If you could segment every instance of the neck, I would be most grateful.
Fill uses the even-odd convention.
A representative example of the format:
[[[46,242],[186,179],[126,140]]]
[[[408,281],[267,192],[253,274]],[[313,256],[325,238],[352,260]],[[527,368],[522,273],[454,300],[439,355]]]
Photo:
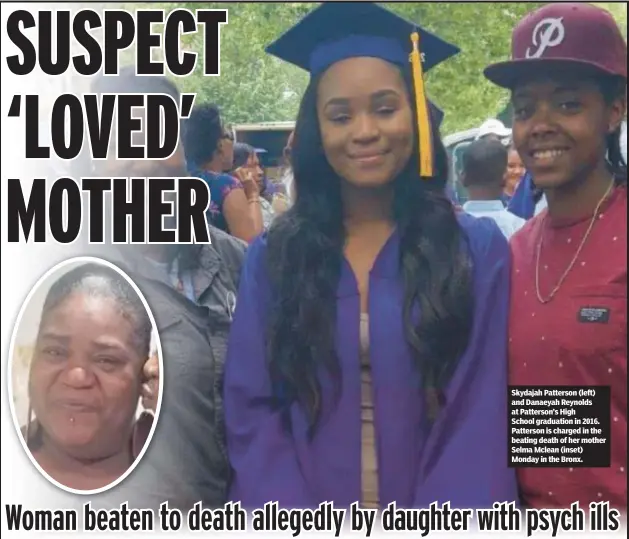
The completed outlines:
[[[468,195],[468,200],[473,201],[499,201],[502,194],[502,190],[489,187],[467,187]]]
[[[511,197],[513,196],[515,192],[515,188],[517,184],[515,185],[509,184],[505,186],[503,190],[503,193],[508,196]]]
[[[204,170],[218,174],[220,174],[224,172],[221,160],[217,157],[213,157],[209,162],[205,163],[202,167]]]
[[[567,184],[554,188],[544,190],[548,204],[548,212],[553,219],[566,219],[590,216],[594,211],[601,199],[609,188],[613,178],[604,161],[586,175]]]
[[[342,187],[342,193],[345,229],[350,236],[354,231],[385,227],[392,230],[394,224],[393,209],[393,202],[394,194],[392,186],[371,189],[359,188],[344,183]]]
[[[34,455],[38,463],[49,475],[68,487],[80,490],[91,490],[103,487],[116,480],[126,472],[132,463],[132,457],[130,445],[131,435],[129,435],[129,445],[125,446],[120,450],[103,458],[95,459],[82,459],[73,457],[58,446],[44,434],[42,446]]]

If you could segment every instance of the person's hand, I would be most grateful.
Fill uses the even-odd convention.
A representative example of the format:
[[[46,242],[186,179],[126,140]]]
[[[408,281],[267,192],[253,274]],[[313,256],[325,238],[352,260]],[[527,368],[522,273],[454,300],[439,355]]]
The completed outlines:
[[[276,214],[280,214],[284,212],[288,209],[289,205],[287,197],[282,194],[277,194],[273,196],[272,203],[272,207],[275,213]]]
[[[240,167],[234,171],[234,175],[239,179],[242,184],[244,188],[245,194],[248,200],[259,198],[260,194],[259,187],[254,177],[253,171],[244,167]]]
[[[147,360],[143,368],[143,373],[145,381],[142,386],[141,393],[143,408],[156,412],[159,393],[159,360],[157,354],[155,353]]]

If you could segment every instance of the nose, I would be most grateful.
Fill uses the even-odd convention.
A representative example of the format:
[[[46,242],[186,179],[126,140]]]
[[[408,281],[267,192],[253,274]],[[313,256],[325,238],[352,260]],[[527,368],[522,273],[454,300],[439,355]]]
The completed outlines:
[[[371,114],[365,113],[357,116],[354,125],[353,138],[356,143],[364,144],[372,142],[378,138],[380,133],[377,122]]]
[[[75,389],[91,388],[94,383],[95,378],[92,370],[82,365],[72,364],[71,362],[61,375],[61,381],[66,385]]]
[[[530,130],[530,135],[537,138],[542,138],[549,134],[553,134],[557,131],[552,107],[547,103],[541,103],[536,108],[535,112],[530,120],[531,129]]]

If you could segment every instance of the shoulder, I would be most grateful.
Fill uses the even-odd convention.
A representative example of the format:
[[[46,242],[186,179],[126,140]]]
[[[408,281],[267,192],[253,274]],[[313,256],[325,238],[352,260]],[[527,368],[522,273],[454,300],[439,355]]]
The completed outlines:
[[[500,217],[501,221],[509,225],[509,227],[513,233],[517,232],[520,229],[526,225],[527,221],[505,209],[505,210],[500,213]]]
[[[247,282],[259,285],[263,283],[269,283],[267,268],[268,232],[264,232],[259,236],[248,246],[243,271],[243,277],[247,279]]]
[[[220,258],[230,269],[230,270],[239,274],[242,268],[244,262],[247,249],[247,244],[243,241],[213,226],[209,226],[210,230],[211,245]]]
[[[244,259],[245,253],[247,249],[247,243],[213,226],[210,226],[210,236],[212,244],[221,256],[239,259],[241,263]]]
[[[264,262],[268,248],[269,236],[269,232],[265,231],[254,240],[247,248],[246,263],[251,264],[259,265]]]
[[[222,187],[228,187],[232,189],[237,188],[243,188],[242,183],[235,177],[228,174],[217,174],[214,180],[216,184]]]
[[[489,256],[493,260],[509,257],[509,252],[508,243],[502,231],[494,219],[487,217],[476,217],[464,212],[457,212],[458,221],[467,239],[470,251],[475,263],[484,262],[489,261]]]
[[[536,238],[538,237],[544,217],[547,211],[546,209],[539,214],[525,222],[513,236],[510,241],[511,250],[514,256],[532,256],[536,242]]]

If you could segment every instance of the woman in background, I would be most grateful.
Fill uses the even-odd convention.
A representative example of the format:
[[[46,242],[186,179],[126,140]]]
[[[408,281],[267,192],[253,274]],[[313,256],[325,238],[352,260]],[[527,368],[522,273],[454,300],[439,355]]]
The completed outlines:
[[[22,432],[29,450],[42,469],[57,482],[75,490],[95,490],[109,485],[125,473],[140,453],[149,435],[152,415],[145,413],[136,422],[136,415],[144,382],[143,369],[149,357],[152,326],[147,312],[140,298],[127,281],[113,269],[99,264],[85,264],[61,276],[50,288],[44,304],[29,376],[29,422]]]
[[[627,45],[611,14],[590,4],[557,3],[548,5],[523,18],[513,32],[513,60],[486,68],[486,76],[497,85],[511,90],[514,113],[513,139],[524,164],[546,196],[548,208],[529,221],[511,240],[513,263],[509,342],[511,384],[527,386],[611,386],[611,462],[605,467],[519,468],[518,476],[524,504],[534,508],[567,507],[577,501],[583,507],[602,500],[625,512],[627,504],[627,170],[619,145],[621,123],[626,111]],[[560,21],[564,40],[546,48],[532,60],[527,53],[538,28],[547,20]]]
[[[263,230],[263,219],[260,203],[259,190],[255,181],[247,176],[239,180],[226,172],[233,170],[233,137],[223,126],[218,109],[215,105],[205,104],[195,107],[187,122],[184,132],[184,147],[191,175],[202,178],[208,183],[211,193],[211,200],[208,218],[215,227],[247,242],[251,241]]]
[[[517,187],[525,172],[522,160],[516,148],[511,144],[508,150],[508,154],[507,167],[505,173],[505,184],[503,196],[503,201],[506,208],[508,206],[517,188]]]
[[[281,193],[275,190],[270,182],[264,173],[260,161],[257,150],[248,144],[242,143],[236,143],[234,146],[234,169],[233,173],[236,177],[246,179],[250,174],[258,188],[260,197],[260,202],[263,218],[264,228],[268,229],[276,215],[282,213],[287,209],[288,203],[287,198]]]
[[[271,202],[272,198],[267,191],[267,187],[263,171],[255,148],[245,143],[236,143],[234,146],[234,165],[233,175],[241,180],[241,182],[252,181],[256,184],[259,195],[259,202],[262,215],[264,229],[268,229],[275,215],[275,213]]]
[[[404,507],[426,507],[435,502],[449,502],[456,507],[491,507],[492,503],[516,500],[515,473],[507,467],[506,321],[509,271],[508,244],[494,222],[457,214],[443,191],[447,178],[447,156],[425,102],[419,57],[425,52],[426,70],[459,52],[457,48],[420,29],[423,49],[413,53],[414,84],[408,67],[413,25],[374,3],[324,3],[266,50],[311,72],[312,79],[300,106],[291,158],[298,195],[293,206],[249,250],[228,348],[224,394],[228,448],[234,473],[230,497],[254,508],[275,500],[285,507],[312,508],[327,500],[344,507],[356,502],[365,507],[385,507],[393,501]]]

